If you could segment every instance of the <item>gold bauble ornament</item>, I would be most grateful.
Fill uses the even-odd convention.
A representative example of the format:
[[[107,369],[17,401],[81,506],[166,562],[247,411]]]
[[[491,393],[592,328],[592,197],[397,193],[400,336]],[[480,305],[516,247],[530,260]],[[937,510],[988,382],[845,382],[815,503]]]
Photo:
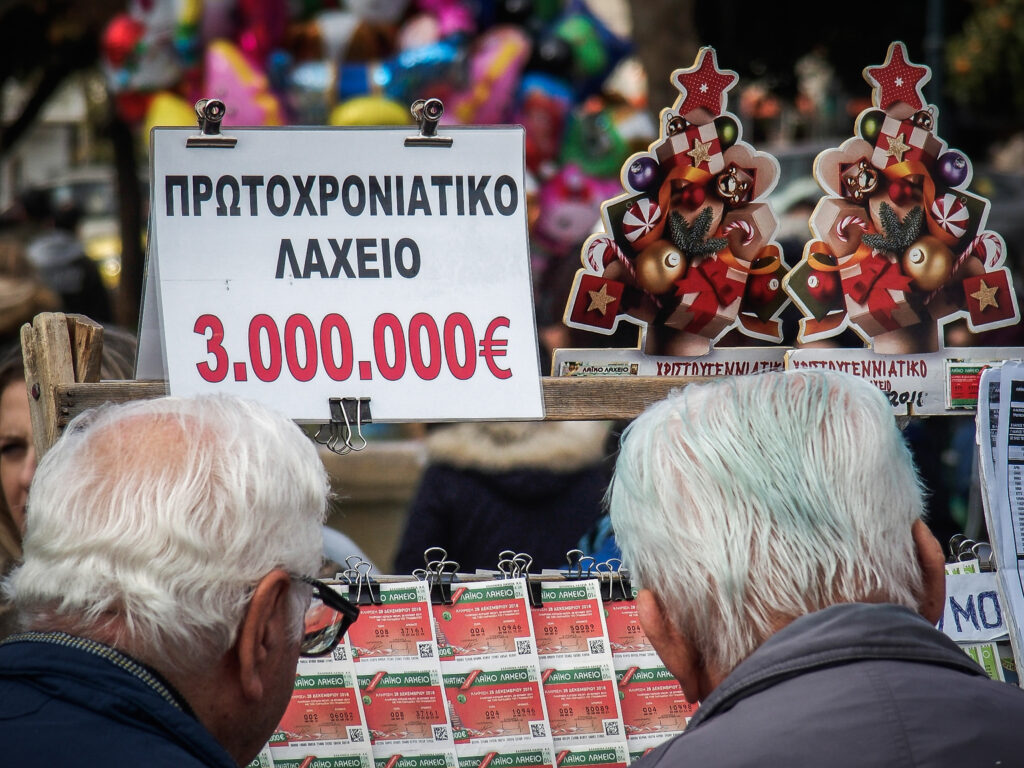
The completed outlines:
[[[646,247],[638,255],[636,261],[636,280],[639,286],[650,293],[656,295],[664,293],[673,288],[675,282],[683,277],[687,266],[685,258],[679,248],[664,240],[657,240]]]
[[[931,235],[924,235],[917,239],[902,255],[902,267],[904,274],[910,277],[915,287],[921,290],[928,291],[938,290],[951,279],[955,257],[948,247],[937,238]]]

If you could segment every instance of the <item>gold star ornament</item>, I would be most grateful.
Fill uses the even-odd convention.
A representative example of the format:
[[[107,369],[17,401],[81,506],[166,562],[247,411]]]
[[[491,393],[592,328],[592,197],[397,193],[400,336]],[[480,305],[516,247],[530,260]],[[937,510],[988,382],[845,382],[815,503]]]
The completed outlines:
[[[695,138],[693,146],[686,154],[692,158],[694,167],[698,166],[702,163],[709,163],[711,157],[710,150],[712,143],[711,141],[703,142]]]
[[[588,294],[590,298],[590,302],[587,311],[592,311],[597,310],[603,316],[607,315],[608,305],[616,301],[617,298],[607,293],[607,285],[602,285],[599,291],[589,290]]]
[[[998,309],[999,305],[995,297],[998,290],[998,286],[989,287],[984,280],[981,280],[979,290],[969,295],[978,301],[979,305],[979,311],[983,311],[990,306]]]
[[[885,155],[894,157],[897,163],[902,163],[904,154],[912,148],[905,143],[902,134],[897,134],[896,138],[886,137],[889,144],[889,148]]]

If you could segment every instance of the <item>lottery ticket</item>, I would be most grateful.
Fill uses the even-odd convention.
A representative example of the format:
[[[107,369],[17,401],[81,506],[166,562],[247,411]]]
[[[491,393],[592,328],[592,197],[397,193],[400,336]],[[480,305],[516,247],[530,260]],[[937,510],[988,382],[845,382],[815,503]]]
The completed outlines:
[[[526,584],[524,579],[503,580],[492,580],[452,585],[452,605],[434,604],[433,611],[440,657],[442,664],[469,657],[486,657],[496,661],[527,657],[537,658],[529,606],[526,596]]]
[[[464,749],[465,753],[459,755],[459,768],[553,768],[554,762],[552,749],[548,746],[530,746],[526,747],[506,746],[496,749],[490,749],[486,747],[476,748],[468,744]]]
[[[465,663],[457,665],[460,669],[445,668],[444,681],[457,746],[473,742],[499,743],[528,741],[536,739],[545,739],[545,746],[551,745],[539,671],[535,665],[513,666],[483,669]]]
[[[374,671],[365,669],[366,665],[357,667],[357,677],[362,704],[375,756],[392,755],[411,747],[441,747],[447,749],[452,747],[451,729],[445,705],[445,698],[440,674],[436,669],[425,668],[415,663],[394,662],[386,668]]]
[[[279,748],[293,744],[317,743],[336,746],[350,744],[369,745],[366,723],[359,699],[354,668],[343,645],[339,645],[337,654],[331,656],[299,659],[292,696],[279,724],[270,740],[270,746],[275,757]]]
[[[397,752],[391,755],[375,758],[375,768],[458,768],[458,762],[453,750],[433,751],[402,754]]]
[[[541,587],[542,606],[532,609],[538,655],[542,657],[573,658],[578,657],[606,657],[610,660],[610,651],[598,581],[588,580],[556,582],[542,582]]]
[[[654,654],[654,649],[639,623],[635,600],[622,600],[604,603],[604,610],[611,654],[617,659],[644,657]]]
[[[621,711],[630,752],[641,751],[658,744],[683,731],[698,706],[687,701],[679,683],[655,656],[652,666],[641,667],[635,666],[616,670]]]
[[[597,747],[576,747],[569,749],[560,749],[556,751],[556,765],[560,768],[624,768],[630,762],[628,752],[625,744],[610,744]]]
[[[321,744],[293,745],[278,748],[273,751],[273,768],[375,768],[369,751],[354,753],[342,746],[332,746]]]
[[[570,662],[564,661],[556,667],[545,668],[542,672],[543,689],[556,756],[562,749],[583,744],[593,745],[611,742],[626,747],[624,726],[619,709],[616,677],[610,661],[598,662],[584,659]],[[549,662],[545,658],[543,667]]]
[[[406,582],[379,584],[379,590],[374,586],[374,594],[380,597],[380,605],[371,604],[361,606],[360,618],[348,631],[347,636],[353,658],[357,665],[372,661],[420,660],[437,658],[437,647],[427,585],[422,582]]]

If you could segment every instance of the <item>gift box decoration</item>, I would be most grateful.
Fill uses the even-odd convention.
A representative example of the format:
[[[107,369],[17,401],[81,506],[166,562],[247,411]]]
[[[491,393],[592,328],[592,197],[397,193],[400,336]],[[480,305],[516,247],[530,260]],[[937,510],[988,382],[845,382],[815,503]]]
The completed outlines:
[[[899,120],[887,115],[884,119],[871,158],[872,164],[881,169],[907,162],[921,163],[930,167],[942,149],[942,142],[937,139],[932,132],[917,125],[911,120]]]
[[[609,332],[614,326],[625,287],[624,283],[607,279],[601,276],[580,272],[574,289],[569,320],[573,323]]]
[[[689,125],[680,132],[666,138],[656,150],[656,155],[660,164],[668,169],[681,165],[693,167],[715,175],[725,169],[722,143],[715,123],[707,123],[703,125]]]
[[[968,277],[963,280],[963,289],[971,323],[974,328],[996,324],[996,327],[1008,324],[1017,317],[1016,298],[1010,285],[1008,270],[1005,268],[975,276]]]

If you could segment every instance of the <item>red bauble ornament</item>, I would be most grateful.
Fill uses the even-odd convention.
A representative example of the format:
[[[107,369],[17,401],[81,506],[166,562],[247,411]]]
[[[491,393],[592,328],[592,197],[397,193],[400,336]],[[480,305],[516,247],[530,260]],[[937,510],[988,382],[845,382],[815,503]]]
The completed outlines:
[[[691,183],[682,188],[679,193],[679,201],[681,205],[689,210],[695,210],[705,203],[706,195],[706,191],[704,185],[694,184]]]
[[[124,13],[115,16],[108,24],[103,34],[102,45],[104,56],[110,64],[116,67],[120,67],[134,50],[136,46],[141,40],[145,32],[145,28],[142,23],[128,14]]]
[[[781,288],[781,282],[775,273],[767,274],[751,275],[748,279],[745,294],[747,298],[752,304],[759,306],[771,303],[778,295]]]
[[[911,202],[914,196],[915,190],[914,185],[903,179],[897,179],[891,183],[888,189],[888,194],[893,203],[899,206],[905,205]]]
[[[839,298],[841,291],[841,283],[837,272],[817,271],[807,276],[807,293],[816,300],[824,304],[831,304]]]

